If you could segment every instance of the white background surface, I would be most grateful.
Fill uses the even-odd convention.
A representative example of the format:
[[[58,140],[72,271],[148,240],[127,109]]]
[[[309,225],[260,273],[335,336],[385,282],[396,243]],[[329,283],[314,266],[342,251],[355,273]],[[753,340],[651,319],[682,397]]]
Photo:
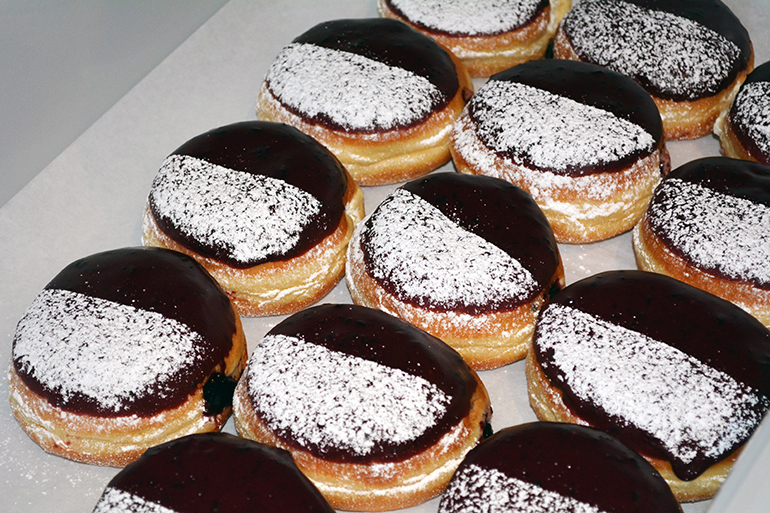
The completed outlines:
[[[232,0],[136,85],[0,210],[0,272],[4,279],[0,294],[0,363],[9,362],[15,324],[35,296],[52,277],[73,260],[103,250],[140,244],[141,214],[151,181],[165,156],[191,137],[218,126],[255,117],[254,108],[257,89],[272,59],[285,44],[320,21],[337,18],[377,16],[374,0],[293,0],[289,2]],[[6,379],[0,379],[0,508],[6,512],[89,512],[116,469],[87,466],[46,454],[25,435],[10,414]],[[761,505],[770,504],[766,485],[753,486],[752,481],[770,474],[769,426],[764,425],[738,466],[723,495],[714,501],[721,511],[762,511],[750,508],[751,498]],[[481,373],[491,395],[494,411],[493,428],[536,420],[527,403],[523,364],[517,363],[499,370]],[[635,268],[628,234],[599,244],[561,247],[568,283],[602,270]],[[770,6],[765,0],[726,1],[747,27],[754,42],[758,64],[770,59],[770,39],[764,30],[769,26]],[[675,167],[696,157],[719,154],[718,142],[712,137],[669,145]],[[246,334],[251,346],[282,318],[244,319]],[[394,187],[365,188],[367,212],[371,211]],[[323,302],[350,302],[343,281]],[[705,511],[712,502],[684,506],[687,513]],[[413,509],[420,513],[435,513],[437,500]],[[111,38],[107,32],[97,37]],[[225,429],[232,432],[232,421]]]

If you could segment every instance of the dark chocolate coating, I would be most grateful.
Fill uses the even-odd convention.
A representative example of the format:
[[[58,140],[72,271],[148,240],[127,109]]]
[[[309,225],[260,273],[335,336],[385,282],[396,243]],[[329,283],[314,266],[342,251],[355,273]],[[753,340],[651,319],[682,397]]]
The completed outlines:
[[[187,436],[149,449],[136,461],[128,465],[109,482],[108,487],[124,491],[180,513],[207,513],[217,511],[235,513],[280,511],[287,513],[333,513],[334,511],[318,490],[299,470],[287,451],[267,446],[226,433],[206,433]]]
[[[404,69],[428,80],[440,90],[441,98],[434,110],[441,110],[454,98],[460,87],[456,67],[449,54],[431,38],[399,21],[385,18],[366,18],[362,19],[341,19],[320,23],[296,38],[293,43],[311,44],[325,48],[357,54],[388,65]],[[356,132],[348,127],[340,126],[326,116],[320,115],[310,121],[335,129]],[[427,114],[424,118],[414,120],[410,126],[416,125],[427,119]],[[295,111],[288,106],[283,105],[287,109]]]
[[[581,176],[624,169],[632,163],[658,149],[662,143],[663,131],[662,121],[657,107],[651,96],[638,84],[626,76],[597,65],[578,61],[547,59],[524,62],[490,77],[490,81],[504,81],[523,84],[549,92],[611,113],[640,127],[652,136],[654,143],[650,150],[634,152],[622,159],[593,166],[583,166],[565,169],[544,169],[561,175]],[[501,156],[534,167],[525,154],[517,148],[511,148],[505,152],[500,152]],[[485,113],[477,103],[470,102],[469,111],[474,120],[483,119]]]
[[[641,271],[609,271],[586,278],[572,284],[554,296],[550,303],[569,306],[608,322],[665,343],[757,390],[763,397],[770,397],[770,331],[757,320],[735,305],[701,290],[663,275]],[[700,453],[687,467],[677,465],[673,457],[650,436],[602,412],[598,405],[579,399],[561,376],[561,371],[549,364],[550,351],[542,351],[538,346],[539,330],[537,325],[532,342],[536,358],[551,383],[563,392],[564,403],[593,426],[615,435],[627,445],[642,453],[671,461],[676,474],[683,479],[692,479],[716,462],[733,452],[738,446],[725,450],[719,458],[708,458]],[[755,406],[761,418],[763,405],[761,401]]]
[[[282,180],[310,194],[321,202],[321,212],[308,223],[296,245],[286,253],[269,255],[260,260],[243,262],[228,257],[225,248],[213,246],[188,237],[167,219],[160,216],[150,199],[150,206],[155,220],[162,231],[172,239],[204,256],[219,260],[232,267],[247,268],[269,261],[287,260],[304,253],[330,234],[339,226],[345,210],[344,195],[348,185],[347,176],[341,163],[325,147],[309,136],[288,125],[262,121],[246,121],[220,127],[195,137],[178,148],[171,154],[190,156],[230,169]]]
[[[560,261],[558,247],[547,219],[530,195],[521,189],[501,179],[479,175],[467,175],[456,173],[439,173],[404,184],[403,188],[427,201],[459,226],[493,244],[521,263],[532,275],[538,286],[527,296],[508,303],[492,305],[471,305],[463,303],[461,297],[454,304],[438,304],[428,296],[416,301],[412,298],[404,297],[395,284],[387,280],[377,282],[388,291],[402,300],[438,311],[459,311],[472,314],[477,314],[516,308],[530,301],[553,284]],[[368,233],[366,229],[362,233],[362,248],[365,265],[372,267],[371,254],[367,250]]]
[[[748,32],[732,11],[720,0],[678,0],[674,2],[667,0],[621,0],[624,2],[634,4],[643,8],[670,13],[696,22],[712,30],[735,44],[740,52],[739,58],[732,65],[729,73],[715,89],[704,95],[693,96],[689,95],[678,95],[665,91],[661,91],[642,76],[634,78],[640,82],[645,88],[657,97],[677,101],[696,100],[706,96],[713,96],[733,82],[739,73],[746,70],[750,62],[752,51],[752,45]]]
[[[457,476],[469,465],[500,471],[508,477],[520,480],[598,508],[605,512],[652,513],[679,512],[680,508],[669,486],[656,470],[643,458],[613,437],[593,428],[566,423],[536,422],[503,429],[470,451],[456,473]],[[445,495],[439,510],[443,513],[457,513],[447,504],[452,504],[452,498]],[[484,498],[479,494],[463,498],[463,505],[469,500],[477,502]]]
[[[770,164],[770,156],[760,149],[753,137],[748,134],[745,125],[737,120],[737,112],[739,104],[738,100],[738,96],[736,96],[729,113],[728,119],[737,139],[743,146],[747,150],[748,154],[759,162],[765,164]],[[770,82],[770,60],[754,69],[748,76],[741,88],[749,84],[760,82]]]
[[[437,29],[434,27],[427,26],[419,20],[412,19],[405,15],[397,6],[393,5],[392,0],[385,0],[387,7],[402,18],[405,19],[422,30],[429,33],[441,35],[460,36],[470,36],[472,35],[459,31],[446,31]],[[549,0],[539,0],[537,7],[529,18],[525,20],[518,26],[506,31],[500,31],[486,32],[482,34],[473,34],[472,36],[493,36],[515,31],[528,25],[541,14],[549,5]]]
[[[236,318],[230,300],[213,278],[193,259],[183,254],[159,248],[138,247],[113,250],[92,255],[78,260],[65,267],[45,288],[66,290],[161,314],[185,325],[202,336],[203,341],[199,351],[199,358],[189,367],[181,368],[163,384],[165,391],[171,382],[174,386],[174,394],[160,394],[152,387],[143,394],[133,398],[117,411],[105,411],[87,397],[77,394],[64,398],[56,391],[45,387],[14,361],[14,368],[26,385],[53,405],[70,412],[100,416],[136,415],[148,417],[167,409],[179,406],[210,376],[216,367],[222,365],[232,348],[232,339],[236,331]]]
[[[331,350],[381,364],[425,379],[437,387],[451,399],[444,414],[436,423],[415,440],[399,444],[380,444],[365,458],[331,447],[312,446],[303,448],[315,456],[334,461],[351,462],[401,461],[418,453],[433,445],[452,427],[459,423],[470,411],[472,398],[477,386],[475,376],[460,355],[436,337],[416,328],[402,320],[377,310],[355,305],[339,304],[326,304],[307,309],[291,316],[269,331],[267,335],[283,335],[300,338],[306,341]],[[277,432],[276,435],[289,445],[299,448],[289,432]],[[252,404],[259,416],[262,404]]]

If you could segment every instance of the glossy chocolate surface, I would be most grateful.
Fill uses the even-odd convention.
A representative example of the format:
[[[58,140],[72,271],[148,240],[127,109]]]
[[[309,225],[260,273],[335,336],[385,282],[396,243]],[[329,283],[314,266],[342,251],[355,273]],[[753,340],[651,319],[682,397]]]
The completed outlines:
[[[465,362],[454,350],[435,337],[422,331],[403,321],[380,311],[356,305],[326,304],[304,310],[287,318],[270,331],[267,335],[283,335],[300,338],[309,343],[324,347],[330,350],[380,364],[427,380],[451,398],[441,419],[416,439],[398,444],[380,443],[364,461],[400,461],[420,452],[437,442],[449,429],[457,424],[469,413],[471,405],[470,400],[476,390],[477,385],[474,375]],[[334,448],[316,446],[307,448],[314,455],[336,461],[361,461],[359,456]],[[296,447],[289,433],[274,433],[286,443]],[[253,404],[259,416],[261,405]],[[341,408],[345,407],[344,397],[341,401]]]
[[[93,415],[129,415],[150,416],[166,409],[181,405],[212,372],[215,367],[223,363],[232,348],[232,338],[236,330],[235,314],[228,297],[206,271],[193,259],[177,252],[155,248],[138,247],[113,250],[93,255],[77,260],[66,267],[44,288],[66,290],[161,314],[165,317],[181,322],[204,338],[194,365],[179,369],[171,379],[176,388],[174,394],[157,394],[155,389],[147,390],[145,394],[134,398],[125,409],[114,412],[106,412],[86,396],[63,397],[56,391],[43,386],[38,380],[23,371],[15,360],[15,369],[27,386],[54,405],[71,412]]]
[[[646,156],[660,146],[663,135],[663,127],[659,112],[651,96],[639,85],[628,77],[596,65],[577,61],[548,59],[528,61],[491,76],[489,81],[504,81],[523,84],[611,113],[638,126],[651,135],[654,140],[653,148],[648,151],[636,151],[621,159],[611,162],[605,162],[595,166],[583,166],[572,169],[548,169],[556,173],[571,176],[581,176],[623,169],[641,157]],[[521,159],[525,165],[533,166],[524,152],[520,154],[517,148],[512,148],[500,155],[509,159]],[[484,115],[478,108],[475,103],[471,102],[468,109],[475,120]]]
[[[207,433],[187,436],[149,449],[136,461],[125,468],[110,481],[108,487],[126,492],[179,513],[206,513],[215,511],[230,512],[279,511],[287,513],[330,513],[334,511],[313,484],[299,471],[288,452],[225,433]]]
[[[503,429],[470,451],[455,475],[460,475],[467,466],[475,465],[483,469],[496,470],[508,477],[526,482],[548,491],[597,507],[599,511],[646,513],[680,512],[679,506],[668,485],[653,467],[644,459],[611,436],[589,427],[563,423],[536,422]],[[442,513],[455,513],[462,511],[444,507],[452,499],[445,496],[439,509]],[[483,493],[472,493],[465,499],[477,503],[484,499],[482,486],[477,488]]]
[[[532,275],[538,286],[527,297],[519,297],[515,303],[496,305],[493,310],[512,309],[528,302],[552,285],[560,262],[557,245],[548,221],[531,196],[521,189],[501,179],[478,175],[465,175],[457,173],[438,173],[405,184],[403,188],[427,201],[460,227],[490,242],[521,263]],[[438,305],[428,297],[420,299],[419,304],[440,311],[456,310],[474,314],[482,313],[484,308],[470,308],[464,304]],[[401,299],[406,301],[395,284],[387,280],[377,280],[381,286]],[[371,254],[366,250],[367,230],[362,231],[362,245],[364,261],[369,268],[373,265]]]
[[[770,397],[770,330],[737,306],[701,290],[663,275],[640,271],[610,271],[591,276],[570,285],[552,298],[551,304],[569,306],[617,326],[639,333],[673,347],[755,389],[765,397]],[[597,428],[615,435],[626,444],[644,454],[672,459],[653,438],[620,420],[603,413],[597,405],[580,399],[565,382],[560,370],[547,364],[551,355],[540,350],[538,344],[539,333],[537,327],[533,340],[536,358],[550,382],[562,391],[565,404]],[[701,455],[694,460],[688,469],[674,467],[677,475],[690,478],[697,476],[718,459],[706,458]],[[725,457],[737,447],[725,448],[721,457]],[[761,411],[761,403],[755,407]]]
[[[194,157],[225,168],[281,180],[310,194],[321,202],[321,212],[308,223],[295,246],[286,253],[269,255],[262,260],[243,262],[227,257],[225,248],[207,244],[187,236],[167,219],[160,216],[150,200],[150,206],[157,224],[165,234],[181,244],[191,248],[202,255],[216,259],[234,267],[249,267],[269,261],[289,259],[302,254],[330,234],[339,226],[345,207],[343,199],[347,186],[347,175],[338,160],[324,147],[315,140],[296,129],[287,125],[262,121],[247,121],[219,127],[193,138],[175,150],[173,154]]]

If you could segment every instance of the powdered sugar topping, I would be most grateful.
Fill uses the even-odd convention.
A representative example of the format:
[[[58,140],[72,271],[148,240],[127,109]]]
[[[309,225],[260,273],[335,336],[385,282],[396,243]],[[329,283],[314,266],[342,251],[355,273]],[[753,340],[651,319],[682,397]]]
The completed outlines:
[[[740,126],[755,143],[764,156],[770,156],[770,82],[761,82],[744,83],[734,102],[735,107],[731,120],[736,126]]]
[[[270,90],[279,101],[308,118],[320,122],[330,121],[337,126],[350,130],[388,130],[410,125],[428,116],[444,99],[439,89],[427,79],[404,69],[388,65],[358,54],[307,44],[291,43],[280,52],[269,68],[266,78]]]
[[[14,340],[13,357],[20,370],[31,376],[46,388],[58,394],[65,405],[76,394],[94,401],[103,410],[109,412],[123,412],[130,409],[132,403],[150,392],[157,397],[166,397],[176,392],[172,379],[180,369],[188,366],[199,358],[198,353],[202,337],[185,325],[156,313],[66,290],[46,289],[37,296],[19,322]]]
[[[507,475],[494,468],[483,468],[474,464],[462,467],[455,473],[441,501],[438,512],[445,513],[598,513],[602,511],[597,507],[543,488],[539,486]]]
[[[275,432],[287,434],[302,447],[315,447],[321,450],[342,450],[356,456],[368,457],[380,444],[393,445],[408,443],[421,435],[438,422],[445,414],[450,398],[435,385],[420,377],[371,361],[332,350],[297,337],[268,334],[254,350],[246,370],[249,395],[261,419]]]
[[[661,182],[647,213],[647,219],[652,229],[667,239],[690,260],[703,269],[717,271],[721,274],[735,280],[755,282],[765,287],[770,285],[770,207],[745,199],[722,193],[701,185],[675,178],[671,178]]]
[[[496,34],[520,28],[534,17],[540,4],[540,0],[478,0],[471,2],[464,0],[390,0],[390,4],[400,11],[409,20],[435,30],[450,34],[469,35],[483,35]]]
[[[368,252],[369,272],[375,279],[393,284],[404,299],[424,307],[433,306],[475,308],[482,308],[526,300],[537,288],[537,283],[529,271],[515,259],[493,244],[466,230],[422,198],[404,189],[397,189],[366,221],[362,236],[364,251]]]
[[[715,94],[720,90],[740,56],[740,50],[736,44],[714,31],[694,21],[667,12],[648,9],[623,0],[583,0],[564,17],[563,27],[573,47],[582,58],[639,80],[644,85],[649,84],[658,94],[694,99]]]
[[[518,165],[527,165],[560,173],[615,162],[637,152],[650,152],[654,150],[655,138],[641,127],[611,113],[538,88],[510,81],[492,80],[483,86],[472,99],[468,108],[476,125],[479,137],[490,149],[511,159]]]
[[[295,247],[306,227],[321,210],[321,202],[310,194],[279,179],[225,168],[194,157],[182,155],[171,155],[164,162],[152,185],[150,199],[157,216],[169,220],[182,234],[199,242],[206,247],[217,249],[233,260],[245,264],[263,261],[271,257],[281,256]]]
[[[552,303],[544,309],[537,328],[536,343],[539,353],[548,352],[553,354],[543,366],[558,369],[568,387],[582,400],[598,406],[607,414],[637,427],[659,441],[668,452],[686,465],[701,455],[717,459],[747,439],[762,418],[754,409],[759,404],[764,412],[770,405],[770,401],[748,386],[665,343],[608,322],[574,308]]]
[[[114,513],[118,512],[125,513],[174,513],[175,511],[154,502],[148,501],[138,496],[126,491],[111,487],[107,487],[95,507],[92,513]]]

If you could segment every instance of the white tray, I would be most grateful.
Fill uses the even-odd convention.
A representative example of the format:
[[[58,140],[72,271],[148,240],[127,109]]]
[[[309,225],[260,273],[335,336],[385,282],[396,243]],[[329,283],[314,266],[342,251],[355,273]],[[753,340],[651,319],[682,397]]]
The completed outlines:
[[[376,17],[375,0],[232,0],[145,78],[0,210],[0,276],[4,277],[0,295],[0,365],[8,365],[16,323],[35,296],[54,275],[73,260],[99,251],[140,244],[140,219],[149,186],[165,156],[192,137],[217,126],[254,118],[257,88],[276,53],[292,39],[319,22],[339,18]],[[10,414],[7,383],[3,376],[0,380],[0,509],[6,512],[90,512],[103,489],[118,469],[88,466],[46,454],[25,435]],[[712,503],[714,512],[760,511],[759,506],[770,504],[770,488],[756,482],[770,473],[770,426],[765,422],[753,439],[717,499],[684,506],[686,513],[706,511]],[[494,428],[535,420],[526,398],[523,363],[517,363],[498,370],[480,373],[492,396]],[[569,283],[602,270],[635,268],[628,234],[594,245],[560,246]],[[758,64],[770,59],[770,39],[765,31],[770,15],[768,0],[727,0],[728,4],[745,24],[753,39]],[[674,167],[701,156],[718,155],[720,146],[714,137],[707,137],[694,141],[669,144]],[[253,344],[282,318],[244,319],[247,339]],[[373,209],[394,187],[365,188],[367,213]],[[344,282],[338,285],[323,302],[350,302]],[[416,513],[436,513],[437,499],[411,509]],[[225,429],[234,433],[231,420]]]

